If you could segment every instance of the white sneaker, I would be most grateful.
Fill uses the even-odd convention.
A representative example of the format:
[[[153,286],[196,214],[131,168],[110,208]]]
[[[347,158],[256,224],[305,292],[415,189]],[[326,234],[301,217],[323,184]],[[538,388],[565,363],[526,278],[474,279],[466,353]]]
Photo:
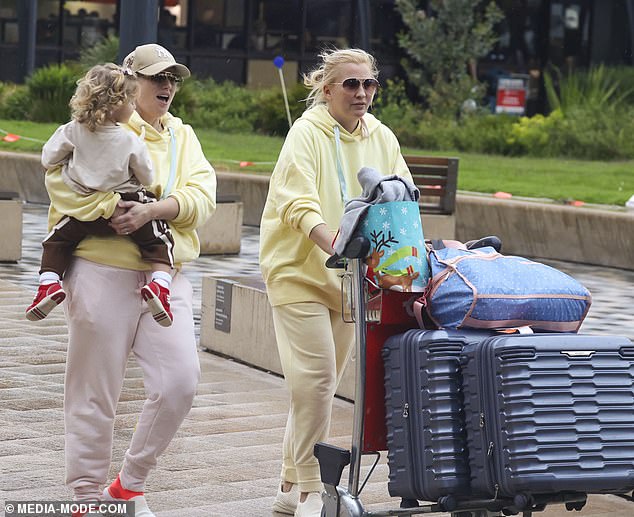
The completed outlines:
[[[294,517],[321,517],[323,505],[322,501],[321,492],[310,492],[304,502],[298,502]]]
[[[152,513],[148,506],[146,499],[143,495],[135,496],[128,500],[135,503],[135,517],[156,517],[154,513]],[[104,501],[125,501],[113,498],[110,494],[107,487],[103,493]]]
[[[299,500],[299,496],[296,484],[293,484],[289,492],[283,492],[281,488],[281,482],[278,486],[278,491],[274,502],[272,508],[274,512],[291,515],[294,515]]]

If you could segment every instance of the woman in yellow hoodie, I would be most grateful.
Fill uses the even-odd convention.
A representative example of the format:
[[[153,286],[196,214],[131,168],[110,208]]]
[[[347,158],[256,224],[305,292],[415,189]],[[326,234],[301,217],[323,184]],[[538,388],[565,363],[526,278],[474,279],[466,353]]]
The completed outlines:
[[[67,294],[64,304],[69,330],[64,399],[66,480],[76,500],[117,499],[135,501],[135,517],[152,517],[144,496],[145,480],[172,439],[191,407],[200,375],[194,328],[191,284],[179,270],[182,264],[196,258],[199,253],[199,242],[195,230],[215,211],[216,173],[205,157],[192,128],[168,112],[179,82],[191,73],[164,48],[153,43],[137,47],[122,64],[137,74],[139,86],[136,108],[125,128],[144,139],[153,164],[156,182],[148,187],[160,201],[145,204],[121,200],[118,193],[97,192],[83,197],[65,185],[60,166],[47,171],[46,184],[50,197],[49,228],[65,214],[83,221],[91,221],[101,217],[109,220],[117,235],[86,237],[75,249],[73,261],[62,280]],[[174,240],[174,268],[171,281],[171,307],[175,323],[165,328],[156,325],[140,291],[150,278],[149,264],[142,260],[139,249],[127,235],[149,222],[160,219],[167,220]],[[119,475],[102,493],[101,487],[106,483],[110,465],[115,413],[130,352],[143,371],[144,388],[147,395]]]
[[[341,315],[340,282],[336,271],[325,268],[325,260],[334,253],[332,242],[341,219],[346,201],[361,194],[361,187],[356,176],[361,167],[371,167],[387,175],[396,174],[411,178],[394,133],[368,112],[378,87],[378,72],[374,58],[361,49],[334,49],[321,54],[321,64],[305,78],[305,83],[311,90],[307,100],[308,108],[289,131],[272,175],[267,199],[261,222],[260,263],[273,313],[276,337],[284,375],[291,394],[289,414],[284,438],[281,480],[273,510],[302,517],[321,515],[321,485],[318,462],[313,454],[314,443],[328,438],[333,397],[353,344],[353,325],[344,322]]]

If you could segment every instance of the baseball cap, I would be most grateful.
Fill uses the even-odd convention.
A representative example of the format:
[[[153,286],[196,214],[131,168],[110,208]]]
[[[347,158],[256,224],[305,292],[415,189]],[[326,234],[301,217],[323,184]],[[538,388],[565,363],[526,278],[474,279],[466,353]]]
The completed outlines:
[[[191,75],[190,70],[185,66],[176,62],[172,54],[166,49],[160,45],[156,44],[147,44],[136,47],[123,61],[123,67],[129,68],[133,71],[146,76],[152,76],[167,70],[185,79]]]

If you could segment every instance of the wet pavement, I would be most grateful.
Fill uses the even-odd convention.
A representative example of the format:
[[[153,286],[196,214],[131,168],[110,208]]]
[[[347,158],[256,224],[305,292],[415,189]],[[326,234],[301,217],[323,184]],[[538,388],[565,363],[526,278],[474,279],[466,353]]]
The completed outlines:
[[[279,377],[200,350],[199,354],[203,373],[194,407],[147,483],[148,502],[158,516],[269,516],[279,474],[281,446],[288,402],[283,380]],[[67,331],[62,310],[55,311],[46,319],[35,324],[25,320],[23,314],[36,288],[42,237],[46,234],[46,206],[25,204],[22,260],[16,264],[0,264],[0,500],[66,500],[71,496],[64,484],[62,393]],[[620,334],[634,338],[634,272],[591,266],[547,261],[581,281],[593,293],[593,304],[582,328],[582,332]],[[240,256],[204,256],[183,270],[194,286],[196,324],[199,328],[202,275],[210,273],[231,276],[257,274],[258,228],[244,227]],[[140,367],[131,359],[117,412],[111,478],[115,476],[132,433],[144,396]],[[572,515],[583,517],[631,517],[634,513],[634,504],[612,496],[591,496],[585,509]],[[386,487],[387,467],[383,457],[360,498],[371,509],[399,506],[397,501],[389,498]],[[352,404],[337,398],[334,409],[331,442],[346,449],[350,443]],[[554,506],[539,515],[553,517],[567,514],[562,506]],[[364,473],[368,471],[371,458],[364,460]]]

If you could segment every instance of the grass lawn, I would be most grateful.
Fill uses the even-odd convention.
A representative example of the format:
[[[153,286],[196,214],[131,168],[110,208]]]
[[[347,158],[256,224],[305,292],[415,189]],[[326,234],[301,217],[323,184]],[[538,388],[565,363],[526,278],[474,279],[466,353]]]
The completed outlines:
[[[429,154],[459,157],[460,161],[458,178],[460,190],[488,193],[503,191],[517,196],[561,200],[575,200],[598,204],[623,205],[634,193],[634,161],[616,162],[582,161],[563,159],[543,159],[523,157],[508,157],[448,151],[443,152],[404,148],[403,152],[409,154]],[[283,142],[282,138],[248,134],[234,134],[222,133],[212,130],[196,130],[205,154],[218,171],[270,172],[273,166]],[[0,120],[0,130],[45,142],[58,124],[41,124],[29,122]],[[7,151],[40,152],[42,143],[23,139],[10,143],[2,140],[4,133],[0,133],[0,150]]]
[[[612,205],[623,205],[634,193],[634,161],[622,161],[606,162],[548,158],[510,157],[459,152],[424,152],[419,150],[404,148],[404,153],[452,156],[460,158],[458,180],[460,190],[487,193],[494,193],[500,191],[511,193],[515,196],[538,198],[546,198],[563,201],[576,200],[592,203]]]

